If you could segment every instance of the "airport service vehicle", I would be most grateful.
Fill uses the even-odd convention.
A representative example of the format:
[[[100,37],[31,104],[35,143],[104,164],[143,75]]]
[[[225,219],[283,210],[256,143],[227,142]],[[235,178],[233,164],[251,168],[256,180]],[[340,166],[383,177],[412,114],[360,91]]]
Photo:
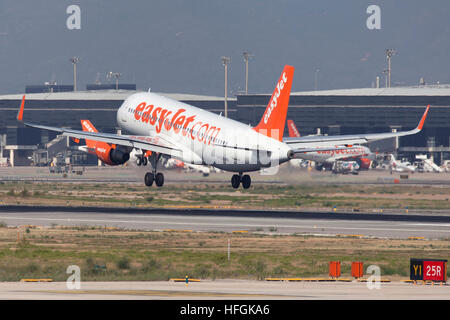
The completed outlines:
[[[435,172],[440,173],[444,172],[444,169],[440,167],[437,164],[436,165],[432,159],[425,159],[424,161],[423,159],[424,166],[424,170],[427,172]]]
[[[389,155],[390,161],[390,168],[392,173],[392,171],[399,172],[410,172],[412,173],[416,171],[416,167],[413,165],[408,161],[400,161],[396,159],[395,158],[393,154],[391,154]]]
[[[352,171],[362,169],[369,169],[371,162],[375,157],[368,147],[357,145],[354,146],[336,146],[336,150],[327,150],[312,152],[306,152],[298,155],[297,157],[306,160],[314,161],[316,164],[316,170],[322,171],[325,167],[331,170],[335,173],[339,173],[344,170],[337,170],[333,169],[336,161],[340,160],[344,160],[348,162],[357,162],[357,168],[349,163],[343,167],[351,167]],[[289,137],[300,137],[300,134],[292,119],[287,120],[287,124],[289,131]],[[341,164],[336,167],[342,168]],[[348,169],[343,171],[348,172]]]
[[[450,160],[444,160],[444,161],[441,167],[442,167],[444,172],[450,172]]]
[[[441,173],[445,171],[445,167],[441,167],[437,165],[434,161],[433,157],[428,158],[427,155],[416,155],[416,159],[421,161],[419,162],[418,162],[416,166],[418,172],[432,172]]]
[[[242,184],[243,188],[250,188],[252,178],[246,173],[275,167],[292,159],[297,155],[314,151],[341,150],[343,145],[347,147],[356,143],[363,143],[373,140],[382,139],[414,134],[421,131],[429,108],[427,107],[417,127],[409,131],[369,134],[332,136],[311,136],[288,138],[283,139],[290,93],[294,71],[294,67],[286,65],[283,70],[266,109],[258,125],[254,127],[151,92],[141,92],[130,95],[122,104],[117,112],[117,122],[119,127],[129,134],[123,135],[69,129],[23,122],[25,98],[24,95],[16,119],[29,127],[51,131],[77,139],[83,139],[108,143],[111,147],[105,159],[116,165],[128,162],[132,149],[139,149],[144,154],[152,152],[148,159],[152,166],[152,171],[145,174],[144,181],[148,187],[154,183],[160,187],[164,184],[164,175],[158,171],[158,162],[161,157],[177,159],[186,163],[208,165],[233,173],[231,180],[232,188],[238,188]]]
[[[337,174],[339,173],[346,174],[350,173],[355,175],[359,174],[359,170],[360,168],[359,164],[355,161],[342,161],[336,160],[338,161],[334,161],[331,169],[333,173]]]

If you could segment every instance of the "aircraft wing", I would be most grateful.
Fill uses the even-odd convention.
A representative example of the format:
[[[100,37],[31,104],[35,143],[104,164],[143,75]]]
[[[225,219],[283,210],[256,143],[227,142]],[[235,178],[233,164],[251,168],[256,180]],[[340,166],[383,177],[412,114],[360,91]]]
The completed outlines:
[[[182,158],[182,150],[172,143],[165,140],[160,137],[140,136],[121,135],[115,134],[75,130],[67,128],[61,128],[35,124],[23,122],[23,113],[25,97],[23,95],[22,103],[16,119],[26,125],[24,126],[56,132],[62,135],[71,137],[77,139],[85,139],[104,142],[116,145],[126,146],[132,148],[137,148],[154,152],[166,154],[178,158]]]
[[[431,105],[428,105],[417,127],[412,130],[396,132],[359,134],[353,135],[318,136],[289,137],[283,138],[283,142],[292,147],[294,153],[317,151],[337,150],[331,146],[349,146],[355,144],[360,144],[372,141],[397,137],[415,134],[421,131]],[[319,149],[311,150],[315,147]],[[307,151],[301,151],[303,150],[309,150]]]

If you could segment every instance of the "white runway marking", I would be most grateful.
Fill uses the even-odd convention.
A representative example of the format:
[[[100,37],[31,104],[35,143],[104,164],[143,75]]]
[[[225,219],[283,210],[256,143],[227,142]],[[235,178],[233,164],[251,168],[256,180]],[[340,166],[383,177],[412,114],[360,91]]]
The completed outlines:
[[[433,226],[446,227],[450,227],[450,224],[446,224],[444,223],[440,224],[436,223],[409,223],[404,225],[419,226]]]

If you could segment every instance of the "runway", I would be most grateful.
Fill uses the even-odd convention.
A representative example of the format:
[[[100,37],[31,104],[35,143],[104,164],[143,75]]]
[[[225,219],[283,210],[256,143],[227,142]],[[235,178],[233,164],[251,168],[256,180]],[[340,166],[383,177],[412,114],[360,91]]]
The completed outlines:
[[[51,226],[57,225],[74,226],[90,226],[113,227],[135,230],[177,230],[225,232],[242,231],[282,234],[345,235],[365,237],[396,238],[423,237],[429,239],[450,238],[450,216],[440,215],[428,215],[345,213],[297,212],[281,211],[210,210],[141,209],[88,208],[36,207],[8,207],[2,206],[0,210],[0,221],[5,223],[9,226],[30,225]]]
[[[167,281],[141,282],[83,282],[81,278],[80,289],[68,289],[65,282],[45,283],[30,283],[12,282],[0,284],[0,300],[6,299],[61,300],[125,300],[129,299],[136,300],[162,299],[169,300],[175,299],[190,300],[206,300],[210,299],[231,300],[347,300],[383,300],[387,299],[414,300],[441,299],[448,300],[450,296],[450,285],[415,285],[401,282],[381,283],[379,288],[369,288],[366,282],[276,282],[241,280],[220,280],[191,283],[187,286],[183,283],[178,283]]]

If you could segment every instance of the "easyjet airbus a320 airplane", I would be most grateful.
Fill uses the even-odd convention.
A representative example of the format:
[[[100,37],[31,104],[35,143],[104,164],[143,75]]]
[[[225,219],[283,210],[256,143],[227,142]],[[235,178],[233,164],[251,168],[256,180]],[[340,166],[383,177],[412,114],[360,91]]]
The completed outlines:
[[[123,135],[68,129],[35,124],[23,121],[25,97],[24,95],[17,117],[18,121],[23,122],[25,126],[52,131],[77,139],[104,142],[111,146],[103,159],[108,163],[118,165],[127,162],[133,149],[142,150],[142,156],[152,153],[148,158],[152,166],[152,171],[145,174],[144,183],[150,187],[154,181],[157,186],[164,185],[164,175],[156,168],[160,157],[174,158],[187,163],[209,165],[234,173],[231,178],[232,187],[237,188],[242,184],[243,188],[249,188],[251,184],[251,177],[244,173],[277,166],[294,158],[296,154],[314,151],[340,150],[351,145],[375,140],[414,134],[422,129],[429,107],[427,107],[418,125],[415,129],[404,132],[333,136],[309,136],[283,139],[287,111],[294,70],[293,66],[285,66],[275,88],[268,105],[258,125],[253,127],[178,101],[149,92],[136,93],[128,97],[117,111],[117,124],[129,135]]]

